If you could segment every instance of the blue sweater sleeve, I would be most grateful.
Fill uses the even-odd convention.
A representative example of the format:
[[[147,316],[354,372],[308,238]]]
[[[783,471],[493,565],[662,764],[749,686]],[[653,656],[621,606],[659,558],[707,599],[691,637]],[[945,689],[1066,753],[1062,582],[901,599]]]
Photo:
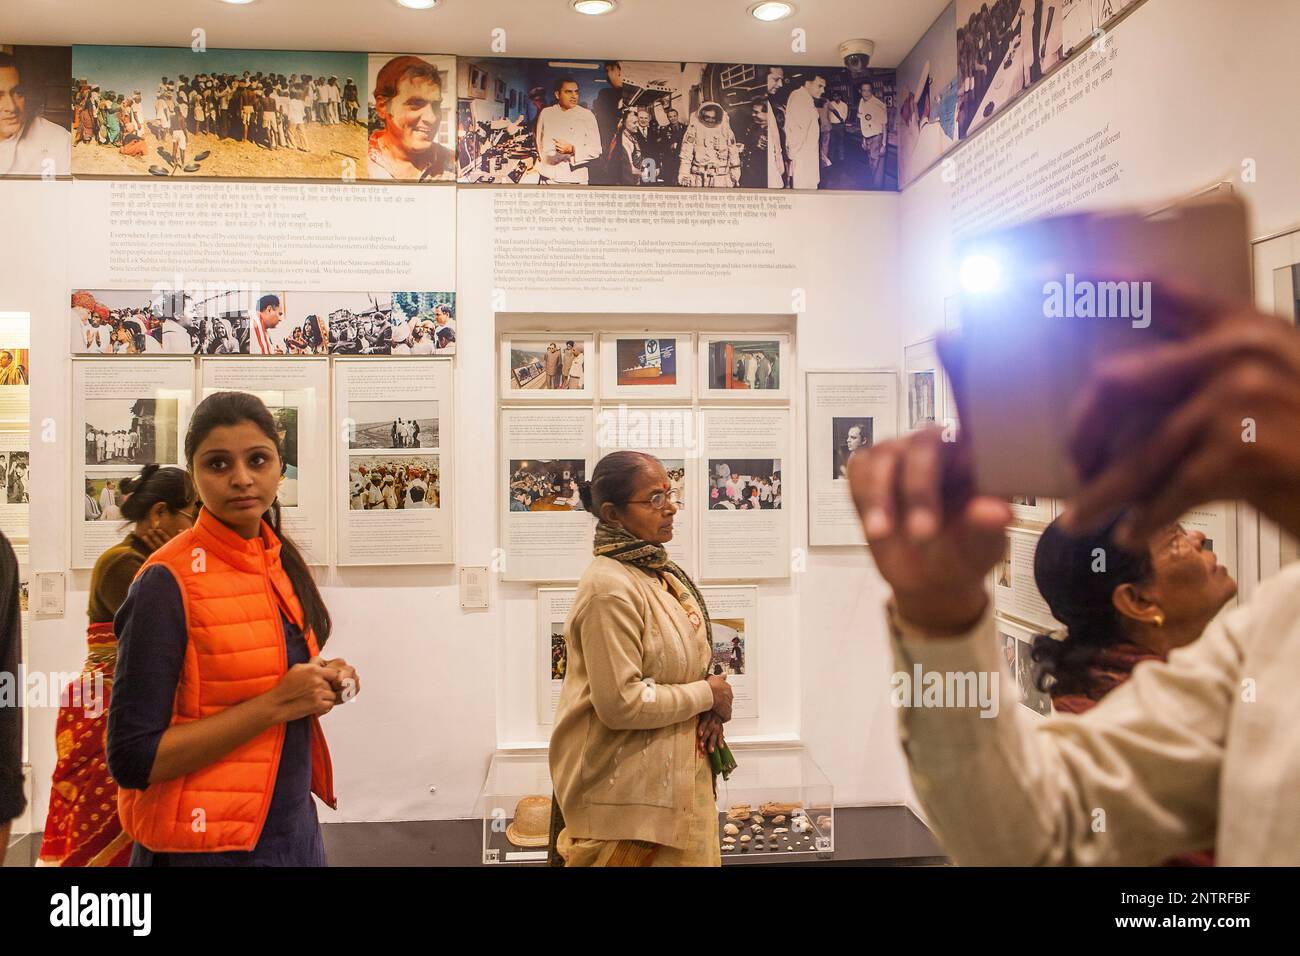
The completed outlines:
[[[110,773],[121,788],[147,789],[159,742],[171,723],[175,694],[184,659],[187,634],[183,600],[177,582],[169,569],[152,565],[132,583],[126,599],[113,620],[117,640],[117,660],[110,701],[106,739],[107,760]]]

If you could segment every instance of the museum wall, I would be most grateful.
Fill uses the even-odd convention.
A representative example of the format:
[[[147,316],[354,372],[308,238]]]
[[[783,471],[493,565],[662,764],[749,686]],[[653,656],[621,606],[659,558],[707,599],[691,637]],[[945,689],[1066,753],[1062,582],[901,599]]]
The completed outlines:
[[[459,311],[455,369],[454,540],[457,565],[493,567],[501,561],[498,508],[498,333],[514,329],[781,331],[792,336],[788,499],[792,573],[760,583],[757,714],[731,730],[735,743],[800,741],[834,784],[837,804],[901,803],[909,794],[886,693],[863,693],[863,687],[887,687],[888,663],[880,581],[857,548],[808,548],[804,495],[803,372],[812,369],[890,367],[902,344],[897,325],[897,195],[884,193],[690,195],[602,190],[515,191],[434,186],[392,190],[423,195],[418,216],[433,237],[455,220],[454,251],[434,245],[438,273],[420,256],[393,265],[383,278],[347,279],[346,288],[407,288],[405,275],[442,283],[441,269],[454,262]],[[327,719],[341,806],[327,822],[470,817],[493,752],[499,747],[538,752],[550,732],[537,716],[536,582],[503,581],[494,573],[488,610],[461,610],[455,565],[317,568],[336,625],[330,652],[354,662],[363,678],[363,696]],[[76,443],[58,439],[73,417],[66,290],[75,287],[131,287],[127,274],[109,262],[112,244],[98,210],[104,183],[5,182],[9,214],[32,228],[0,236],[9,308],[32,312],[32,350],[42,368],[33,378],[32,569],[69,568]],[[84,659],[88,570],[71,570],[62,618],[33,615],[28,655],[31,670],[74,672]],[[520,267],[517,219],[502,214],[503,204],[528,202],[532,219],[565,223],[578,246],[559,256],[560,237],[535,238],[528,263],[584,261],[584,288],[556,291],[545,276],[557,270]],[[43,820],[53,762],[55,708],[35,708],[30,712],[33,820]],[[224,266],[195,257],[187,264],[193,277],[208,278]],[[257,278],[272,287],[292,283],[271,262]],[[699,245],[702,219],[713,222],[712,246]],[[325,265],[311,283],[335,282]]]
[[[1147,208],[1227,182],[1250,206],[1252,237],[1265,237],[1300,222],[1300,181],[1296,179],[1294,157],[1300,154],[1300,125],[1280,119],[1292,112],[1291,94],[1300,80],[1292,39],[1300,33],[1300,7],[1288,0],[1266,0],[1232,5],[1230,17],[1215,0],[1148,0],[1111,26],[1100,42],[1086,46],[902,190],[900,204],[900,331],[905,347],[960,324],[955,244],[983,229],[1058,210],[1137,204]],[[1246,506],[1207,506],[1205,527],[1235,528],[1235,573],[1245,600],[1257,586],[1267,531]],[[908,71],[900,68],[900,93],[908,82]]]

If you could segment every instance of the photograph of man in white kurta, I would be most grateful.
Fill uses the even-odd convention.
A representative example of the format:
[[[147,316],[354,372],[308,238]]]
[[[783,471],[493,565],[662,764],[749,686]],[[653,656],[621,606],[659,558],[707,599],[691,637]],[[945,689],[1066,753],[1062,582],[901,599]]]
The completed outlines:
[[[120,506],[122,498],[120,487],[122,481],[136,473],[125,472],[123,473],[104,476],[88,477],[84,479],[84,512],[83,521],[123,521]]]
[[[739,510],[743,511],[776,510],[781,508],[782,492],[781,459],[708,459],[707,505],[708,510]]]
[[[579,88],[577,80],[572,75],[564,74],[556,78],[553,90],[554,103],[541,111],[537,121],[535,139],[538,156],[537,169],[543,183],[586,184],[590,181],[590,164],[602,155],[599,130],[595,114],[579,103]]]
[[[136,399],[86,399],[85,404],[85,465],[120,464],[176,463],[177,459],[178,431],[178,399]]]
[[[725,340],[709,342],[709,389],[760,390],[775,390],[780,388],[780,343],[776,340]]]

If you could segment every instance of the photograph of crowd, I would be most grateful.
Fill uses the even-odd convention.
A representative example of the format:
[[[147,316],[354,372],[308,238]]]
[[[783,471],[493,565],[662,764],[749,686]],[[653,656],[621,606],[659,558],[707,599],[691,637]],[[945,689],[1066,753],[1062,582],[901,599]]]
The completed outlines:
[[[454,124],[447,121],[455,106],[455,57],[382,54],[369,54],[367,73],[367,169],[369,178],[426,181],[451,180],[455,179]]]
[[[595,61],[587,62],[491,58],[464,61],[458,80],[460,130],[457,160],[460,182],[674,186],[706,188],[897,189],[897,147],[893,133],[894,71],[886,70],[672,62]]]
[[[348,356],[383,355],[421,355],[452,354],[455,350],[455,292],[334,292],[330,293],[290,293],[290,300],[296,312],[304,312],[321,316],[328,329],[330,354]]]
[[[361,449],[438,448],[438,415],[439,403],[435,401],[365,401],[350,403],[349,412],[353,422],[348,448]]]
[[[79,354],[105,355],[175,354],[226,355],[248,354],[251,346],[250,309],[256,310],[256,302],[246,290],[213,293],[194,298],[184,293],[135,291],[77,290],[71,296],[73,351]]]
[[[584,342],[560,339],[533,342],[514,340],[510,341],[510,390],[579,390],[584,387],[586,358]]]
[[[440,507],[440,476],[438,455],[360,455],[349,458],[349,511],[409,510]]]
[[[710,342],[708,346],[709,378],[708,385],[709,389],[746,390],[778,390],[780,386],[780,342],[776,340],[727,340]]]
[[[712,651],[709,674],[719,676],[736,676],[745,674],[745,623],[743,618],[713,618],[712,623]]]
[[[617,384],[621,386],[644,386],[673,385],[677,384],[676,339],[653,339],[619,338],[616,342]]]
[[[119,506],[123,497],[120,489],[121,482],[135,473],[125,472],[116,475],[89,477],[84,478],[84,521],[123,521]]]
[[[551,661],[550,672],[551,680],[563,680],[567,667],[567,646],[564,635],[564,621],[554,621],[551,625]]]
[[[1034,681],[1034,675],[1037,669],[1032,660],[1032,646],[1030,642],[1017,640],[1017,680],[1020,703],[1041,716],[1050,716],[1052,712],[1051,699],[1049,694],[1039,690]]]
[[[586,461],[582,459],[530,460],[511,460],[509,464],[508,492],[510,512],[564,512],[584,510],[577,484],[586,480]]]
[[[832,422],[833,480],[847,479],[849,460],[853,453],[862,448],[872,447],[874,419],[870,417],[844,417],[834,416]]]
[[[776,510],[781,508],[782,493],[781,472],[781,459],[708,459],[708,474],[707,507],[711,510]]]
[[[957,142],[957,105],[959,84],[955,38],[956,22],[955,5],[949,4],[897,69],[897,118],[900,186],[905,187],[935,162]]]
[[[25,386],[30,384],[30,350],[25,349],[0,349],[0,386],[15,385]]]
[[[72,70],[71,47],[0,45],[0,176],[64,176],[70,173],[72,113],[67,93]]]
[[[667,474],[671,486],[670,491],[676,494],[679,511],[685,510],[687,506],[686,487],[686,476],[685,461],[682,459],[662,458],[659,458]]]
[[[1062,2],[1056,0],[957,0],[956,8],[958,65],[960,80],[958,103],[958,128],[962,138],[972,132],[1062,60]]]
[[[914,430],[935,423],[937,419],[935,404],[935,373],[932,369],[908,373],[908,414],[909,430]]]
[[[172,463],[178,461],[178,400],[174,398],[162,399],[89,399],[85,400],[85,465],[125,464],[142,465],[153,462]]]
[[[4,489],[6,504],[28,504],[30,500],[29,495],[29,481],[30,453],[26,451],[15,451],[6,453],[0,452],[0,486]]]
[[[337,178],[349,172],[358,179],[366,177],[367,119],[359,114],[360,86],[365,81],[367,54],[359,53],[255,50],[209,50],[197,54],[188,47],[180,48],[74,45],[70,72],[76,133],[73,138],[73,169],[77,174],[169,176],[183,174],[248,178]]]

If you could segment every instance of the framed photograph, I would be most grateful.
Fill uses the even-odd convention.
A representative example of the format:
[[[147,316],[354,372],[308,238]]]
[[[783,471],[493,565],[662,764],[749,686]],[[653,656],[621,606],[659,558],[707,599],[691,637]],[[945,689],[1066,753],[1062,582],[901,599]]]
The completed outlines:
[[[1300,225],[1255,241],[1252,245],[1252,251],[1255,305],[1261,310],[1281,315],[1294,324],[1300,319]],[[1257,530],[1259,560],[1258,579],[1262,580],[1273,575],[1282,567],[1300,559],[1300,543],[1266,518],[1260,517]],[[1242,581],[1242,599],[1248,598],[1253,587],[1253,581]],[[1243,547],[1243,554],[1250,549]]]
[[[905,396],[902,409],[904,431],[909,433],[935,424],[943,425],[954,416],[955,408],[951,414],[946,407],[947,387],[943,368],[939,360],[934,338],[929,338],[904,347],[903,391]]]
[[[109,359],[72,359],[73,410],[73,434],[80,436],[73,452],[73,487],[70,568],[90,568],[106,548],[122,540],[121,480],[138,474],[146,463],[183,466],[183,434],[193,403],[195,376],[193,359],[183,357],[124,363]]]
[[[536,668],[537,716],[540,725],[549,726],[553,724],[568,663],[565,625],[576,593],[576,588],[538,588],[536,596],[536,624],[537,646]]]
[[[277,425],[285,466],[278,493],[285,530],[293,537],[310,565],[329,565],[331,557],[329,550],[329,467],[330,427],[327,415],[330,379],[328,361],[323,358],[283,358],[273,362],[248,358],[223,360],[203,360],[200,364],[203,398],[217,391],[243,391],[256,395],[266,405]]]
[[[456,60],[455,56],[402,53],[370,53],[367,59],[365,95],[360,101],[344,99],[344,119],[352,123],[365,123],[368,135],[366,171],[369,179],[427,182],[450,181],[455,179],[456,87]],[[418,108],[419,122],[411,122],[412,111]],[[355,86],[348,90],[356,97]]]
[[[571,402],[595,398],[596,340],[593,333],[543,333],[504,334],[499,341],[500,396],[508,401]]]
[[[791,368],[788,334],[781,333],[731,334],[701,334],[698,339],[699,395],[701,400],[718,399],[730,402],[789,400]]]
[[[360,359],[335,359],[335,421],[341,425],[335,468],[336,561],[340,565],[408,565],[453,563],[453,447],[451,437],[453,387],[451,361],[437,358],[396,358],[382,362]]]
[[[861,545],[864,541],[860,520],[848,491],[848,463],[854,453],[896,436],[898,429],[898,372],[894,370],[871,370],[867,371],[809,371],[806,375],[807,452],[809,500],[808,505],[808,544],[812,546]]]
[[[733,719],[751,719],[759,717],[758,695],[760,667],[759,587],[754,585],[706,586],[701,588],[708,606],[712,625],[712,645],[708,673],[712,676],[724,676],[733,689]],[[734,736],[738,729],[728,725]]]
[[[640,400],[659,402],[692,398],[693,342],[691,333],[659,333],[647,331],[638,333],[600,333],[601,370],[601,395],[603,399]]]
[[[995,621],[998,638],[999,655],[1008,669],[1008,677],[1012,680],[1019,703],[1037,717],[1044,718],[1052,715],[1053,711],[1050,694],[1039,689],[1036,683],[1037,668],[1032,659],[1033,640],[1040,632],[997,615]]]

